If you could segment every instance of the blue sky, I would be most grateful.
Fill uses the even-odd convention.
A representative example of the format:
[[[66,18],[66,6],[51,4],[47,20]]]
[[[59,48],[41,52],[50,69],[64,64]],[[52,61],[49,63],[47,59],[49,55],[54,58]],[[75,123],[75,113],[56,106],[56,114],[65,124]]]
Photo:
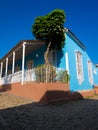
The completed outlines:
[[[33,36],[31,30],[32,25],[34,22],[35,17],[45,15],[55,9],[62,9],[65,11],[66,15],[66,22],[64,26],[67,28],[69,28],[80,40],[86,47],[87,49],[87,51],[92,60],[95,64],[98,63],[98,31],[97,33],[98,27],[98,0],[34,0],[0,0],[0,58],[1,58],[13,47],[21,40],[33,39]]]

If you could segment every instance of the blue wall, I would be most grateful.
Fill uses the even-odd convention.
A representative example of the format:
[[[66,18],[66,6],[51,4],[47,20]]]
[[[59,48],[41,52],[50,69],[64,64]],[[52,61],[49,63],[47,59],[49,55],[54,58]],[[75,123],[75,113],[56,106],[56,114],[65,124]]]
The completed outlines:
[[[66,68],[65,59],[65,55],[66,51],[68,53],[69,65],[70,82],[70,90],[74,91],[79,90],[84,90],[93,89],[93,85],[92,85],[89,83],[88,74],[87,61],[91,60],[90,59],[86,51],[84,50],[80,47],[79,46],[67,33],[66,35],[66,41],[65,41],[66,43],[64,48],[63,49],[63,57],[59,60],[61,61],[59,65],[58,63],[58,68],[62,68],[64,69]],[[84,74],[84,80],[82,84],[80,85],[77,78],[76,65],[76,61],[75,52],[78,51],[82,53],[83,68]],[[58,53],[58,58],[60,57]]]
[[[27,56],[26,55],[25,62],[25,70],[27,66],[26,65],[27,61],[29,60],[33,60],[34,62],[34,67],[35,67],[40,64],[44,64],[44,53],[46,49],[46,47],[44,46],[32,52]],[[36,53],[38,56],[39,57],[36,57]]]
[[[66,49],[64,45],[64,48],[62,50],[58,51],[57,52],[57,68],[62,69],[66,69],[66,65],[65,56]]]
[[[98,68],[94,67],[94,84],[98,85]]]
[[[88,76],[88,72],[87,61],[90,60],[89,55],[88,57],[87,52],[80,47],[79,46],[70,36],[66,35],[66,51],[67,51],[69,55],[68,54],[69,58],[68,56],[69,60],[69,66],[70,80],[70,90],[74,91],[75,90],[84,90],[93,89],[93,84],[92,86],[89,82]],[[84,76],[84,80],[82,84],[80,85],[77,78],[76,63],[76,61],[75,52],[78,51],[82,53],[83,70]]]

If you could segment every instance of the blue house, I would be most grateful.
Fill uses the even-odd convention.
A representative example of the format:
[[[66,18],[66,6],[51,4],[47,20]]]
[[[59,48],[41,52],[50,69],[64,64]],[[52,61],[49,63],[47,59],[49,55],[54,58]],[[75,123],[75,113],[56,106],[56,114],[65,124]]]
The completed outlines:
[[[50,63],[56,68],[57,75],[60,71],[64,70],[68,70],[67,71],[70,76],[70,83],[69,81],[70,89],[71,91],[86,90],[91,90],[93,89],[95,84],[97,85],[98,83],[98,66],[93,64],[92,60],[91,60],[86,51],[86,48],[80,40],[68,29],[64,29],[65,31],[66,40],[65,41],[65,45],[63,49],[59,51],[55,50],[51,50],[49,53],[49,59]],[[21,41],[4,56],[0,61],[0,85],[16,83],[17,82],[21,82],[22,86],[24,83],[25,82],[30,81],[34,82],[36,81],[35,68],[37,66],[40,64],[44,64],[44,53],[46,49],[45,43],[43,41],[37,40],[24,40],[22,41]]]

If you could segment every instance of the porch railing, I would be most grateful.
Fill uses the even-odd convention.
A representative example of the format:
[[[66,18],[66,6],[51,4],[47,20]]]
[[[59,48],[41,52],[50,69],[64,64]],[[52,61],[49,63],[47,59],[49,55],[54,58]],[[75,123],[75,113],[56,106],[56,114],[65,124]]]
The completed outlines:
[[[15,74],[11,74],[5,77],[2,77],[0,80],[0,85],[13,83],[20,82],[21,82],[21,76],[22,78],[21,74],[22,76],[22,71],[18,71],[18,72],[13,73]]]
[[[36,81],[35,70],[36,69],[31,69],[29,70],[25,70],[24,77],[24,81]]]
[[[15,73],[11,76],[13,77],[12,80],[13,83],[17,82],[21,82],[22,78],[22,71],[19,71]]]
[[[69,74],[68,76],[67,71],[59,70],[61,69],[56,69],[56,73],[55,73],[49,68],[43,69],[42,67],[41,69],[35,68],[36,69],[26,70],[24,72],[24,77],[23,81],[25,82],[31,81],[38,82],[54,82],[59,81],[68,83],[69,81]],[[18,72],[13,73],[15,74],[11,74],[5,77],[1,78],[0,79],[0,85],[13,83],[20,82],[22,81],[22,71],[18,71]]]

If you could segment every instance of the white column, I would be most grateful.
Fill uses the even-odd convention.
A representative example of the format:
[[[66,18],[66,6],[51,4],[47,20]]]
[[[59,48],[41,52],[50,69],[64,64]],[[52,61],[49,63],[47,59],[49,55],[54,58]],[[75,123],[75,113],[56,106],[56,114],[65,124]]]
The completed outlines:
[[[12,69],[12,74],[14,74],[14,69],[15,71],[14,67],[15,69],[15,52],[13,52],[13,58]]]
[[[12,84],[14,79],[13,75],[14,77],[15,65],[15,52],[13,52],[13,56],[12,67],[12,82],[11,80]]]
[[[7,76],[8,66],[8,58],[6,58],[6,65],[5,76]]]
[[[65,57],[66,61],[65,59],[66,63],[66,69],[68,72],[69,75],[69,64],[68,53],[66,51]]]
[[[25,47],[26,41],[25,43],[24,41],[23,46],[22,59],[22,79],[21,83],[23,86],[24,78],[24,70],[25,58]]]
[[[3,63],[1,61],[1,70],[0,74],[1,72],[0,76],[2,79],[2,73]]]

